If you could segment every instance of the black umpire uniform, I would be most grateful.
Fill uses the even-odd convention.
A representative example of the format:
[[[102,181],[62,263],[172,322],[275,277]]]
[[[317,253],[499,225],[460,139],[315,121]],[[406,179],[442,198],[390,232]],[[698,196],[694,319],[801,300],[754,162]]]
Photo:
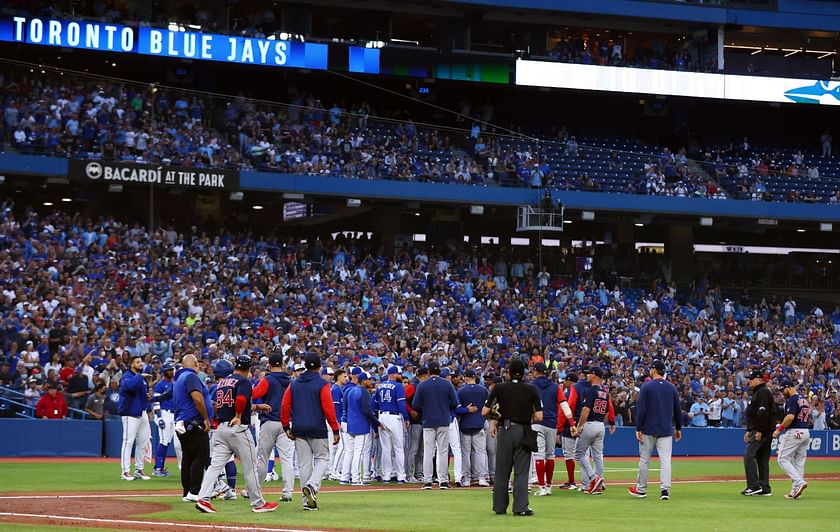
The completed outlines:
[[[537,452],[536,434],[531,428],[531,423],[542,421],[542,404],[537,390],[533,385],[522,382],[525,371],[525,363],[518,358],[511,360],[508,367],[509,381],[494,386],[490,393],[482,411],[484,417],[493,417],[497,419],[497,440],[495,472],[493,494],[493,509],[496,514],[505,514],[509,503],[508,486],[512,469],[514,473],[513,504],[513,515],[530,516],[534,512],[529,508],[528,491],[529,470],[532,452]]]
[[[746,410],[747,420],[747,430],[744,439],[747,444],[744,455],[744,462],[747,487],[740,494],[748,496],[766,496],[772,494],[769,482],[769,462],[771,454],[771,445],[776,415],[776,406],[772,392],[768,389],[763,379],[762,370],[756,369],[749,374],[749,383],[753,392],[748,406]]]

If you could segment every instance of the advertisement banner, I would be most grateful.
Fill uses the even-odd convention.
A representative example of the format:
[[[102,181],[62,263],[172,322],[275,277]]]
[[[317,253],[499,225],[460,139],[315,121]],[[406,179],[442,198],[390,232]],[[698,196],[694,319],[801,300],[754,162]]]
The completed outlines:
[[[0,41],[48,46],[102,51],[118,53],[133,53],[154,56],[280,67],[293,67],[326,70],[328,63],[328,45],[324,44],[253,38],[145,27],[137,28],[119,25],[87,21],[70,21],[16,16],[0,19]]]
[[[840,105],[840,82],[819,80],[673,71],[592,65],[573,64],[525,60],[517,60],[516,64],[515,85],[616,92],[733,100],[786,103],[805,103],[825,105]]]
[[[167,187],[213,190],[239,190],[239,171],[224,169],[205,169],[116,162],[80,160],[69,160],[68,176],[70,180],[79,182],[132,185],[151,185]]]

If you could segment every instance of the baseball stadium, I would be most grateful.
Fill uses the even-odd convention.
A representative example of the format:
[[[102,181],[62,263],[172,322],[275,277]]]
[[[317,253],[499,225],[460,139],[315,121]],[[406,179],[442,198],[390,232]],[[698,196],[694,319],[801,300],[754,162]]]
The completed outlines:
[[[832,143],[840,117],[840,0],[3,0],[0,11],[0,530],[280,530],[530,530],[570,527],[598,530],[837,530],[840,519],[840,155]]]

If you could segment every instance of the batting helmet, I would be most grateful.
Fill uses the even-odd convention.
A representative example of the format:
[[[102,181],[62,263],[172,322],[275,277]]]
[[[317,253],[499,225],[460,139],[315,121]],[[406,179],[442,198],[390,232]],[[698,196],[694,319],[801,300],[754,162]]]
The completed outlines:
[[[228,361],[223,359],[216,359],[211,365],[212,370],[215,377],[219,378],[223,378],[228,376],[233,373],[234,369],[233,365]]]
[[[251,365],[251,357],[247,355],[240,355],[236,357],[234,365],[236,369],[243,370],[250,369]]]

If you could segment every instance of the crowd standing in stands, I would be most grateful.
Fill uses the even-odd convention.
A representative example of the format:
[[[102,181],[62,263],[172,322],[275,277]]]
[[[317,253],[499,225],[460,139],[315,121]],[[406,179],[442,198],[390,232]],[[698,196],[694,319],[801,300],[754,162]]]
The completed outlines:
[[[268,355],[276,348],[288,357],[290,365],[302,363],[305,352],[316,351],[333,370],[361,366],[375,383],[386,379],[389,365],[400,366],[404,379],[413,380],[419,367],[434,360],[453,374],[473,370],[479,383],[501,374],[511,356],[542,357],[552,378],[558,380],[585,365],[598,365],[607,377],[619,424],[632,424],[636,393],[652,357],[664,360],[684,402],[686,416],[701,398],[716,408],[715,425],[742,426],[747,391],[745,373],[755,365],[767,368],[766,379],[793,378],[815,404],[814,415],[829,427],[838,426],[837,405],[840,310],[797,312],[795,302],[757,301],[742,297],[737,303],[723,297],[719,289],[700,282],[689,294],[678,295],[675,286],[656,279],[646,295],[608,287],[586,274],[571,279],[540,272],[530,260],[471,250],[440,253],[407,247],[385,255],[366,242],[294,241],[226,232],[205,233],[194,227],[184,234],[165,227],[150,235],[137,224],[125,224],[112,219],[86,220],[57,212],[43,218],[31,210],[19,213],[7,201],[0,217],[0,270],[2,326],[0,381],[38,403],[35,391],[51,384],[61,388],[72,407],[113,416],[117,384],[134,354],[143,357],[142,373],[158,375],[164,362],[178,363],[189,349],[199,354],[198,376],[205,377],[211,360],[246,354],[267,370]],[[90,403],[89,396],[100,384],[100,398]]]

